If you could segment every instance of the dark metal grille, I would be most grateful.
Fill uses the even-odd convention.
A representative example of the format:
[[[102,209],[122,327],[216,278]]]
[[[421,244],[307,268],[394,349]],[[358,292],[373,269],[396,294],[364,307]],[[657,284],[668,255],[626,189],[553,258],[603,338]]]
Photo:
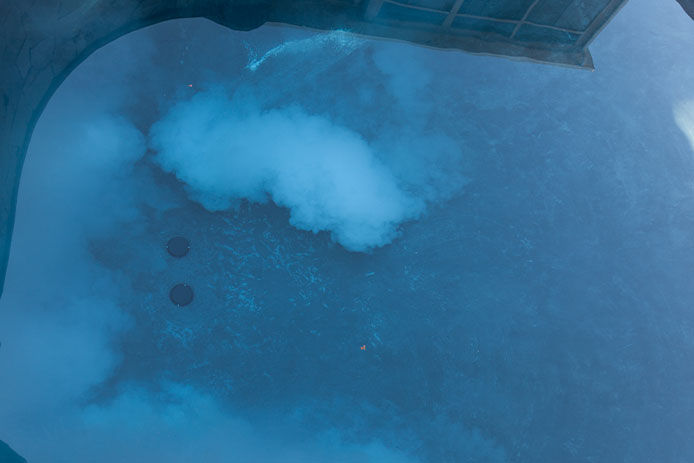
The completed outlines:
[[[370,0],[367,9],[367,18],[374,21],[393,21],[444,29],[448,34],[465,33],[473,35],[495,35],[517,43],[534,44],[546,47],[563,47],[568,46],[585,47],[614,12],[622,4],[624,0]]]

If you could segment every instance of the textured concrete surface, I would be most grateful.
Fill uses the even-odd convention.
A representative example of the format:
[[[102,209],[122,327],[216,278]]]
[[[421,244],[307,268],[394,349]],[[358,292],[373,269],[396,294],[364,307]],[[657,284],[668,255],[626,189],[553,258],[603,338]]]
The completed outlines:
[[[20,174],[33,128],[48,100],[67,75],[93,51],[124,34],[161,21],[183,17],[204,17],[233,29],[250,30],[270,21],[324,29],[347,28],[359,34],[404,40],[435,47],[463,49],[474,53],[493,54],[592,68],[592,61],[585,47],[617,10],[625,0],[611,0],[585,30],[578,45],[569,47],[559,44],[558,48],[504,43],[502,54],[497,42],[478,37],[452,35],[416,27],[404,27],[387,20],[379,22],[377,17],[381,2],[374,0],[307,0],[297,1],[245,0],[91,0],[7,0],[0,4],[0,291],[3,285],[6,266],[8,260]],[[366,20],[369,11],[376,19],[373,23]]]

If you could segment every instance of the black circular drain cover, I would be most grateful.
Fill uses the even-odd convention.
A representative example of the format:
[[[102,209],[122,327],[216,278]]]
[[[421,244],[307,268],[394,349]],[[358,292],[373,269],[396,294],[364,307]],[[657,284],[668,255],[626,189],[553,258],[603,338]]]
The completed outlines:
[[[174,237],[169,240],[167,244],[167,249],[170,254],[175,257],[181,257],[185,256],[188,252],[190,248],[190,243],[186,238],[182,237]]]
[[[170,298],[175,305],[179,306],[184,306],[189,304],[193,299],[193,291],[191,287],[185,284],[181,283],[176,285],[171,289],[170,294]]]

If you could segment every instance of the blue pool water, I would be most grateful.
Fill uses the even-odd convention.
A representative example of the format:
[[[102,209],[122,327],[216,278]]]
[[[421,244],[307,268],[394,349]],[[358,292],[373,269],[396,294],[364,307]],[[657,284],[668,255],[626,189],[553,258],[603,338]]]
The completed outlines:
[[[0,437],[31,462],[231,462],[688,462],[694,460],[694,282],[694,23],[672,2],[630,1],[592,44],[595,72],[435,50],[332,33],[268,26],[249,32],[233,32],[202,19],[176,20],[137,31],[100,49],[72,73],[51,100],[35,130],[23,173],[5,292],[0,302]],[[194,289],[193,302],[180,308],[170,302],[170,289],[181,282]],[[167,242],[178,235],[190,241],[188,253],[178,258],[167,253]]]

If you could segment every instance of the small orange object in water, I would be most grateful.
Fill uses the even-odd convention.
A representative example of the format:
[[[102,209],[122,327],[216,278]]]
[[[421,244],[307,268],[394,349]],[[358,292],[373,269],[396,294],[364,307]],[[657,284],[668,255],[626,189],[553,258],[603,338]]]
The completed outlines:
[[[192,88],[194,86],[192,84],[188,84],[187,86]]]
[[[364,345],[363,344],[360,348],[361,350],[365,350],[366,346]]]

